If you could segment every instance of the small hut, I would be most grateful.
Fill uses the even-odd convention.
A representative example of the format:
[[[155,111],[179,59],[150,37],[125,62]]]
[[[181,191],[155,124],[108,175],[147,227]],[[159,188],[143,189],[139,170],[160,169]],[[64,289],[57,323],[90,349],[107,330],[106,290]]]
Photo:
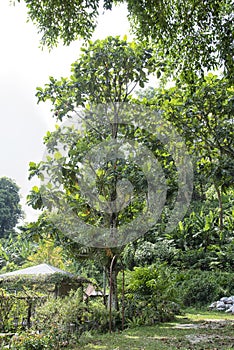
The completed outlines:
[[[55,267],[45,263],[43,263],[38,265],[14,271],[10,272],[0,275],[0,287],[2,286],[6,287],[7,286],[12,289],[14,284],[16,288],[25,285],[29,286],[34,285],[38,285],[38,287],[47,286],[47,292],[54,292],[55,296],[63,296],[68,294],[71,289],[76,289],[84,284],[90,282],[85,278],[79,277],[72,274],[68,272]]]
[[[30,327],[31,323],[31,315],[37,304],[46,299],[46,295],[53,293],[55,297],[61,297],[67,295],[70,290],[81,288],[83,293],[84,286],[91,282],[85,278],[79,277],[53,266],[52,266],[45,263],[38,265],[10,272],[0,275],[0,303],[2,310],[6,309],[5,305],[9,305],[9,300],[12,300],[11,306],[6,314],[9,314],[14,302],[17,303],[21,300],[26,306],[26,314],[22,321],[23,326]],[[4,329],[4,324],[3,320],[4,316],[4,312],[0,313],[0,328]],[[7,294],[3,291],[7,291]]]

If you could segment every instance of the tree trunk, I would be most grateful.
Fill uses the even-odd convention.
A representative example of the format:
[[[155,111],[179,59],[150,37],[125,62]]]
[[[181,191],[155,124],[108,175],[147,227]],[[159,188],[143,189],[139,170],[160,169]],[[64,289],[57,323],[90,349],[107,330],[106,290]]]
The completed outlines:
[[[115,328],[115,320],[113,317],[113,311],[119,311],[118,293],[117,288],[117,278],[119,270],[118,271],[118,266],[117,262],[118,258],[115,254],[110,261],[109,259],[109,263],[107,267],[106,265],[106,271],[108,276],[109,286],[108,306],[109,314],[109,330],[111,334],[113,328]]]
[[[108,270],[109,284],[110,289],[108,301],[109,317],[109,332],[112,333],[112,326],[116,327],[115,326],[115,319],[112,318],[112,314],[113,310],[119,311],[118,294],[117,290],[117,286],[118,264],[117,265],[118,255],[111,254],[108,266]],[[117,246],[116,237],[118,222],[118,214],[116,206],[110,215],[110,234],[112,238],[114,245]],[[117,140],[118,128],[118,108],[114,104],[114,119],[112,125],[112,139]],[[114,175],[112,189],[111,187],[110,199],[112,203],[116,201],[117,195],[117,182],[118,180],[116,172]],[[117,158],[113,164],[113,170],[115,171],[117,164]]]
[[[222,185],[219,189],[219,186],[215,184],[214,184],[217,194],[219,205],[219,228],[221,232],[223,228],[223,213],[222,196]]]
[[[118,259],[116,255],[112,258],[110,265],[107,268],[108,273],[109,289],[110,291],[108,301],[108,307],[109,309],[111,305],[112,310],[119,310],[118,296],[117,289],[117,278],[118,274],[117,261]]]

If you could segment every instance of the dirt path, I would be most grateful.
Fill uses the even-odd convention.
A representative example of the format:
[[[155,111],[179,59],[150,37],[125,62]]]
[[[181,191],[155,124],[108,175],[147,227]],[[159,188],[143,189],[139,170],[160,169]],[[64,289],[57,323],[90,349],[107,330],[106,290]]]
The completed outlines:
[[[204,319],[203,321],[199,321],[195,323],[186,323],[176,324],[173,328],[184,330],[188,329],[189,330],[198,330],[197,334],[192,334],[184,335],[191,345],[203,344],[206,346],[208,346],[204,344],[221,344],[218,346],[225,346],[228,344],[230,345],[230,349],[234,348],[234,317],[233,320],[215,319]],[[218,347],[217,349],[222,349],[222,347]],[[200,334],[199,330],[203,331]],[[209,349],[216,349],[212,347]]]

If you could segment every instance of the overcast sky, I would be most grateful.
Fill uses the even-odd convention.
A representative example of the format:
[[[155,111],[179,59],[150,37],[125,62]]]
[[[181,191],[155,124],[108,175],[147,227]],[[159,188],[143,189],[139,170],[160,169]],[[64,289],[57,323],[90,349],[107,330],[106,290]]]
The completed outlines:
[[[0,77],[0,119],[1,123],[0,132],[0,177],[5,176],[14,179],[21,189],[22,203],[26,216],[26,221],[30,221],[36,218],[37,214],[25,205],[25,199],[34,183],[28,181],[28,165],[30,161],[39,162],[42,158],[44,149],[43,144],[43,137],[48,129],[51,129],[55,121],[52,120],[49,106],[42,103],[38,105],[35,95],[37,86],[42,86],[47,82],[49,76],[61,77],[70,75],[70,65],[78,58],[81,42],[76,42],[68,47],[59,47],[49,53],[46,49],[42,51],[39,47],[39,38],[36,28],[30,23],[26,23],[27,16],[25,7],[23,3],[11,7],[8,0],[0,0],[0,48],[1,52]],[[128,20],[123,16],[126,11],[125,6],[120,6],[113,12],[101,16],[99,24],[93,39],[104,38],[108,35],[123,35],[128,33]]]

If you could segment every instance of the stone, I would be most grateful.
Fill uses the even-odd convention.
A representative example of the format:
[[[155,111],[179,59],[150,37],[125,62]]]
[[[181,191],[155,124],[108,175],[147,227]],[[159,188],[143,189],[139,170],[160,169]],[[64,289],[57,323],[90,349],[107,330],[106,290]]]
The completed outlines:
[[[208,307],[211,309],[216,308],[217,304],[216,300],[215,302],[214,302]]]
[[[233,313],[234,315],[234,296],[229,296],[231,297],[223,297],[219,300],[212,303],[211,304],[209,307],[210,309],[220,311],[224,311],[228,313]]]
[[[233,313],[234,315],[234,305],[232,305],[231,308],[228,309],[224,312],[229,313]]]
[[[225,303],[222,301],[218,301],[216,306],[217,310],[219,308],[224,308],[225,310],[226,306],[225,308]]]
[[[223,297],[219,300],[222,302],[226,303],[229,299],[228,297]]]

